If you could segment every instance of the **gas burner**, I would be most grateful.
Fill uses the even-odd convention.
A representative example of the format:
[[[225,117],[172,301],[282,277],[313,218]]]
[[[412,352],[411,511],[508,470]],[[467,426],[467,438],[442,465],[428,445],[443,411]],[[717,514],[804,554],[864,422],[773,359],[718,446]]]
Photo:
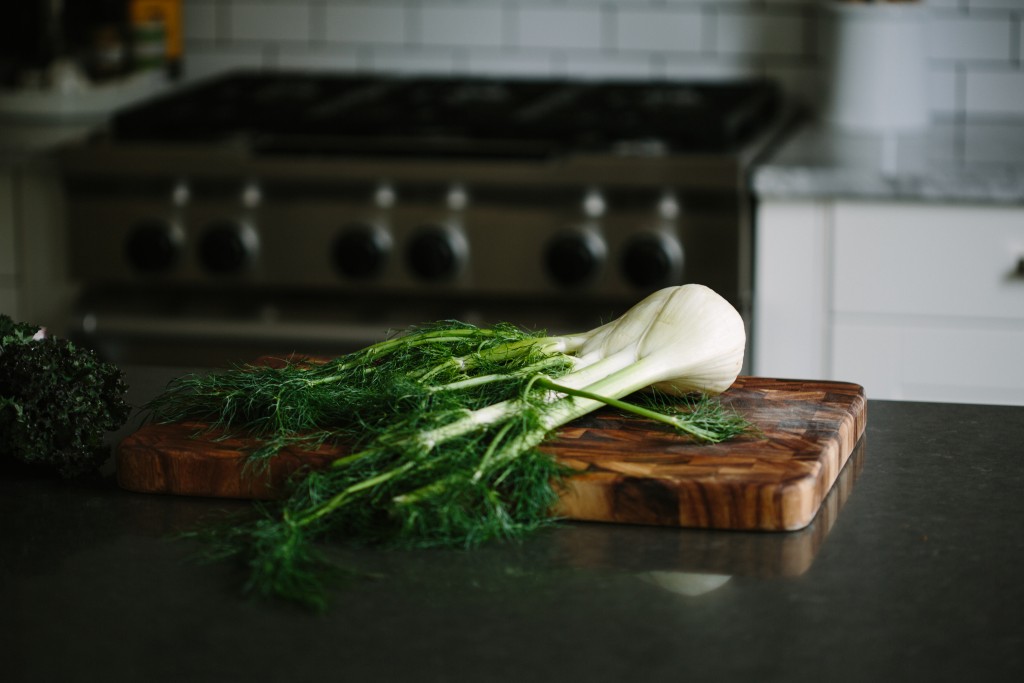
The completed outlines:
[[[438,77],[424,78],[386,78],[360,75],[246,74],[226,75],[124,111],[113,118],[112,135],[117,141],[205,141],[246,139],[253,153],[318,153],[336,156],[346,154],[393,156],[483,156],[479,150],[488,148],[496,155],[520,156],[523,149],[531,150],[529,156],[571,153],[620,153],[642,139],[646,150],[656,141],[662,150],[675,154],[725,152],[740,148],[780,107],[778,88],[764,80],[724,84],[709,83],[591,82]]]

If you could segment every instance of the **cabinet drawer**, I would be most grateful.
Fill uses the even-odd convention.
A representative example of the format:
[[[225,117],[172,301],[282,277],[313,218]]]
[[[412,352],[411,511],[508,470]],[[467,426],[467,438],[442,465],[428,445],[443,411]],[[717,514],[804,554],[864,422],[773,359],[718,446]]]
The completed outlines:
[[[15,247],[14,224],[13,179],[10,173],[0,172],[0,276],[15,274]]]
[[[858,382],[864,386],[868,398],[1024,405],[1024,365],[1019,362],[1020,349],[1024,348],[1024,324],[993,321],[991,325],[959,325],[960,320],[931,319],[910,325],[888,318],[851,315],[839,316],[835,321],[832,340],[833,376]]]
[[[0,313],[8,315],[16,321],[21,321],[20,312],[18,308],[18,299],[16,290],[12,287],[7,287],[0,278]]]
[[[1024,256],[1024,208],[887,204],[836,203],[833,216],[834,236],[834,269],[833,308],[836,312],[906,314],[1024,319],[1024,278],[1018,272],[1018,263]]]

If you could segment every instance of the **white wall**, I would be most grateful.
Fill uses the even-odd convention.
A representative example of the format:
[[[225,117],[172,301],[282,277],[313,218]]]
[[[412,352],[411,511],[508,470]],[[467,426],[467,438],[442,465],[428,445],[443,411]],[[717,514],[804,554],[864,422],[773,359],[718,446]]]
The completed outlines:
[[[821,58],[819,15],[824,0],[185,0],[187,76],[198,77],[231,67],[343,69],[426,72],[672,78],[719,78],[766,74],[780,81],[797,97],[815,103]],[[1024,117],[1024,0],[926,0],[929,11],[930,110],[941,118]]]

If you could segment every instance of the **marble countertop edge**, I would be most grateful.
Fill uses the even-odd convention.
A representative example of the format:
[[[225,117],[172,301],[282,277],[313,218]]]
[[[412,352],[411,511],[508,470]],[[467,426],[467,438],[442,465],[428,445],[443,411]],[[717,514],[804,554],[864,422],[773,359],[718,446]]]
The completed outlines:
[[[769,157],[752,171],[751,184],[754,192],[761,200],[812,199],[861,199],[963,203],[968,202],[1004,205],[1024,204],[1024,120],[967,121],[937,121],[924,130],[899,133],[845,130],[814,122],[801,126]]]
[[[754,171],[752,187],[755,193],[761,200],[834,199],[850,199],[998,204],[1024,204],[1024,168],[1011,169],[999,168],[963,170],[937,170],[924,173],[900,173],[892,174],[879,170],[805,166],[774,166],[770,164]]]

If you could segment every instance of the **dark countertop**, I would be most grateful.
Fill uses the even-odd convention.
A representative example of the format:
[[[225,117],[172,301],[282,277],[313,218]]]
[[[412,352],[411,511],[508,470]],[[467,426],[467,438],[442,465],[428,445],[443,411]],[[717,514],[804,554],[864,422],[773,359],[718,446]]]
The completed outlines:
[[[229,566],[193,562],[196,545],[167,536],[237,503],[135,494],[119,490],[110,476],[69,483],[10,474],[0,479],[0,647],[5,681],[286,681],[331,680],[372,681],[715,681],[1016,680],[1024,671],[1024,458],[1024,407],[870,401],[866,435],[811,527],[795,533],[767,534],[567,523],[517,544],[494,544],[472,551],[338,550],[339,556],[375,576],[337,590],[329,613],[315,616],[287,605],[252,601],[238,594],[238,576]],[[154,392],[172,372],[130,368],[133,402]]]

